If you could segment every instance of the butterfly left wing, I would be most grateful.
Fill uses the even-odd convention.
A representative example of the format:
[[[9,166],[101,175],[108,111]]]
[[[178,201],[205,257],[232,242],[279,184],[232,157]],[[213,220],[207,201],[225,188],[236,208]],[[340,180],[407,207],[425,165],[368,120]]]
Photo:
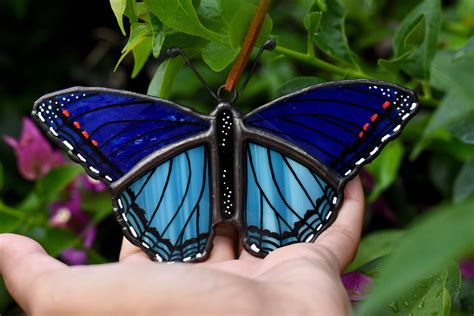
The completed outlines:
[[[397,136],[405,124],[416,112],[418,104],[414,92],[389,83],[357,80],[334,82],[311,87],[280,98],[246,115],[243,119],[245,182],[243,202],[244,247],[256,256],[263,256],[280,247],[297,242],[311,242],[335,220],[337,209],[342,202],[345,183],[356,174],[361,166],[373,159],[387,142]]]
[[[77,162],[82,164],[88,174],[109,184],[123,176],[145,157],[154,152],[169,145],[183,141],[191,136],[204,132],[209,128],[210,124],[207,116],[200,115],[169,101],[133,93],[103,88],[89,88],[77,87],[45,95],[35,103],[32,115],[45,132],[58,144],[68,151],[71,158]]]

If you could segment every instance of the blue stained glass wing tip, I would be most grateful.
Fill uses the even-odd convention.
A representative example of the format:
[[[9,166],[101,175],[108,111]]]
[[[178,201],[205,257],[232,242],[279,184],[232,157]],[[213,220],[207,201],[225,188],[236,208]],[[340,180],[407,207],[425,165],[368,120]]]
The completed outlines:
[[[243,120],[246,125],[282,139],[302,149],[317,160],[334,171],[341,178],[349,178],[356,174],[360,166],[373,159],[387,142],[397,136],[405,124],[416,113],[418,106],[418,101],[414,92],[393,84],[384,82],[361,80],[328,82],[327,83],[307,88],[276,100],[248,114]]]
[[[35,104],[32,115],[39,124],[49,135],[54,141],[67,150],[72,158],[83,165],[87,172],[92,176],[103,180],[107,183],[117,180],[131,169],[146,156],[165,146],[175,143],[202,132],[210,128],[209,120],[206,116],[197,114],[187,109],[169,101],[124,91],[102,88],[91,88],[75,87],[43,96]]]

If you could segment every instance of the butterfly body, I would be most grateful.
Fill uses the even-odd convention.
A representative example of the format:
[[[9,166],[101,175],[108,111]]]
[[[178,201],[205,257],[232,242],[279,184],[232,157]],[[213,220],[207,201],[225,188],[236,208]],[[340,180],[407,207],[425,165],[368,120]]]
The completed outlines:
[[[332,223],[343,200],[344,186],[358,171],[361,166],[373,159],[387,142],[397,136],[408,120],[417,111],[417,100],[413,92],[389,83],[360,80],[335,82],[309,87],[282,97],[245,115],[239,112],[231,101],[221,100],[210,115],[202,115],[166,100],[121,91],[98,88],[75,88],[47,95],[37,101],[33,114],[41,127],[94,177],[108,183],[113,195],[113,208],[126,237],[157,261],[203,261],[210,255],[215,224],[224,223],[234,225],[239,231],[243,247],[253,255],[263,257],[275,249],[298,242],[312,242]]]

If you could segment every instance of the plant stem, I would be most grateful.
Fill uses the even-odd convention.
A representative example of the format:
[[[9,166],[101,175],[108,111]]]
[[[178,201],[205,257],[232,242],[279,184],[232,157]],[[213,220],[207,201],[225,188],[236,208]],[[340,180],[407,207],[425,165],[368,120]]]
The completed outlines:
[[[376,79],[372,77],[372,76],[357,70],[342,68],[338,66],[333,65],[308,54],[304,54],[281,46],[277,46],[274,51],[283,55],[314,66],[326,71],[338,74],[344,76],[348,76],[357,78]]]
[[[0,200],[0,213],[2,213],[15,217],[19,219],[23,219],[25,218],[25,214],[14,209],[4,204]]]
[[[423,105],[428,106],[433,108],[438,106],[439,105],[439,101],[435,99],[427,97],[428,96],[421,96],[420,95],[419,100]]]

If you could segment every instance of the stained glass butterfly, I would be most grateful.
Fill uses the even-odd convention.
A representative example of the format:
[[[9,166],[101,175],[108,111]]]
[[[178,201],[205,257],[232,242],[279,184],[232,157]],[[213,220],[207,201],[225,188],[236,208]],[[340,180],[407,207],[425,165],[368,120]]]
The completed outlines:
[[[168,100],[112,89],[75,87],[43,96],[35,103],[32,115],[53,140],[68,151],[71,158],[82,165],[89,175],[106,183],[112,191],[113,209],[126,237],[157,262],[204,261],[211,252],[215,225],[222,222],[229,223],[238,228],[243,247],[254,256],[263,257],[277,248],[299,242],[312,242],[335,220],[337,211],[342,203],[345,184],[358,173],[359,168],[373,159],[387,142],[398,136],[404,126],[417,110],[418,104],[416,96],[412,91],[391,83],[362,80],[332,82],[311,86],[279,98],[244,115],[235,108],[232,101],[220,100],[212,114],[203,115]]]

